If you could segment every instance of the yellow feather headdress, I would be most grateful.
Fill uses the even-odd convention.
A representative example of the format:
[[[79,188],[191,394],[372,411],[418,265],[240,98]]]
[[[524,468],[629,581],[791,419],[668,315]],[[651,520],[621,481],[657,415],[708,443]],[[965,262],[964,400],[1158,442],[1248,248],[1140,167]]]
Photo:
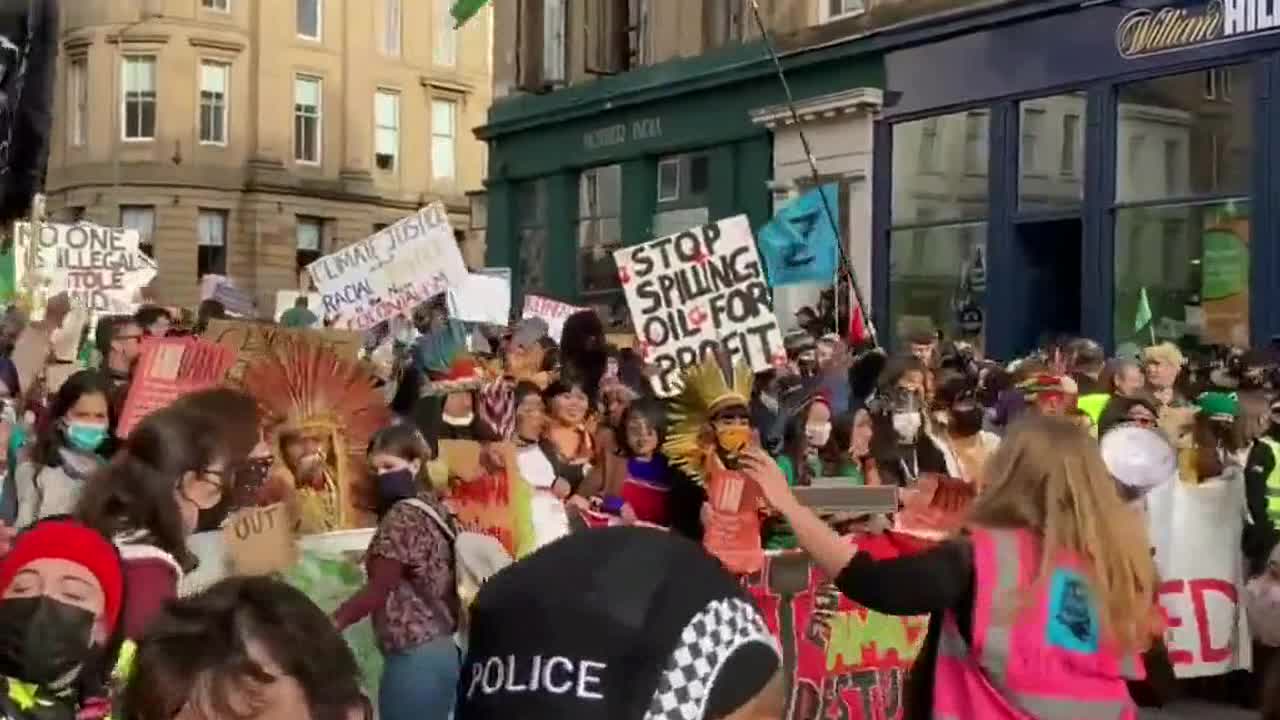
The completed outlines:
[[[735,405],[748,406],[752,389],[753,375],[749,367],[740,363],[733,368],[730,379],[714,357],[706,357],[702,363],[686,370],[683,380],[683,391],[671,401],[669,415],[670,425],[663,451],[670,463],[683,469],[699,480],[705,480],[704,462],[708,448],[701,442],[703,432],[713,415],[720,410]]]

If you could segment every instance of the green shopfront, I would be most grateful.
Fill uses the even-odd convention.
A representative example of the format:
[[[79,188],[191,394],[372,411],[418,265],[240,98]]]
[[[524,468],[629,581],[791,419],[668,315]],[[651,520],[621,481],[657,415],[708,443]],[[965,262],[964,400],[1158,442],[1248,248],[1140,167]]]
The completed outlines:
[[[750,111],[784,102],[782,88],[762,43],[729,47],[703,56],[675,60],[542,95],[523,95],[498,101],[490,111],[489,123],[475,132],[490,145],[487,188],[486,265],[512,268],[515,308],[524,294],[538,294],[603,310],[615,327],[629,325],[611,251],[733,214],[746,214],[756,228],[770,217],[773,137],[768,129],[751,121]],[[879,61],[845,61],[840,64],[807,63],[787,70],[795,96],[802,99],[853,86],[881,87]]]

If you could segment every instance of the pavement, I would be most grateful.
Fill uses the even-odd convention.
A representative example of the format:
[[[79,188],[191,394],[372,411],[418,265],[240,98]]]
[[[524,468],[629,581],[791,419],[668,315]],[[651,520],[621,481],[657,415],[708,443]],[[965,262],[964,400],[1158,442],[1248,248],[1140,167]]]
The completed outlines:
[[[1194,701],[1188,701],[1175,703],[1160,709],[1140,709],[1138,715],[1139,720],[1255,720],[1261,718],[1261,713],[1223,705]]]

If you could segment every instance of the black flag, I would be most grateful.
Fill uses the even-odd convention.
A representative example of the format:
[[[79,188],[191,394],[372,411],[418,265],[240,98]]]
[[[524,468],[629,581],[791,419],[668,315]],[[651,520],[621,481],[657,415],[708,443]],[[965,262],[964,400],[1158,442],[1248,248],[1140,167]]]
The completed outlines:
[[[42,189],[49,154],[58,34],[59,0],[0,0],[0,227],[28,214],[34,195]]]

